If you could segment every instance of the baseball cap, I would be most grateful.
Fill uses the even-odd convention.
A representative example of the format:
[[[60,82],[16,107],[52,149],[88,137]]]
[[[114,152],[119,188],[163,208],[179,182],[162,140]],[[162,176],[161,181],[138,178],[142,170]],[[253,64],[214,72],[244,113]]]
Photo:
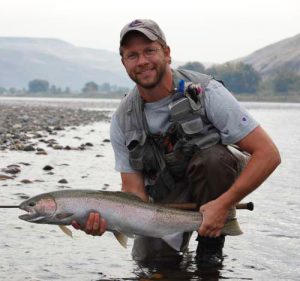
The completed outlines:
[[[155,41],[160,39],[166,46],[166,40],[165,36],[163,32],[160,28],[157,23],[152,20],[148,19],[137,19],[125,25],[121,31],[120,36],[120,46],[122,46],[123,40],[126,34],[132,31],[139,31],[152,41]]]

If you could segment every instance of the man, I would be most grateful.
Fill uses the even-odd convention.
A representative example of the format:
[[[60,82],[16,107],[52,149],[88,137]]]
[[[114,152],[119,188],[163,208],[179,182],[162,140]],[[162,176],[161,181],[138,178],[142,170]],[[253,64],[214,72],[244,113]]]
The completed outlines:
[[[134,193],[146,202],[150,201],[166,203],[175,202],[195,202],[203,216],[203,221],[198,232],[196,258],[199,263],[218,265],[222,264],[222,250],[225,238],[221,231],[228,219],[234,220],[234,216],[228,214],[236,204],[253,191],[269,176],[280,163],[280,155],[272,140],[262,128],[234,98],[223,85],[210,76],[185,70],[173,70],[170,66],[171,61],[170,50],[164,34],[158,25],[152,20],[140,19],[125,25],[120,34],[120,53],[124,67],[136,86],[123,100],[112,118],[111,131],[111,141],[114,149],[116,161],[116,169],[121,173],[122,191]],[[140,237],[135,239],[133,250],[133,257],[139,260],[167,256],[175,252],[163,240],[154,238]],[[106,228],[106,223],[101,214],[91,213],[86,225],[82,227],[74,222],[73,226],[92,235],[102,235]],[[181,252],[187,249],[190,233],[184,233]],[[229,145],[234,145],[251,155],[249,161],[243,161],[244,154]]]

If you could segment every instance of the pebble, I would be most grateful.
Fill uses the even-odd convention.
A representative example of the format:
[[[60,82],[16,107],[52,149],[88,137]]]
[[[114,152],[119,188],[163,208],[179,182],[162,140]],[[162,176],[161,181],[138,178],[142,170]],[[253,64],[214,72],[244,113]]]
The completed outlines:
[[[55,168],[49,165],[47,165],[43,167],[43,170],[48,171],[49,171]]]
[[[63,184],[65,184],[69,182],[65,179],[61,179],[57,182]]]

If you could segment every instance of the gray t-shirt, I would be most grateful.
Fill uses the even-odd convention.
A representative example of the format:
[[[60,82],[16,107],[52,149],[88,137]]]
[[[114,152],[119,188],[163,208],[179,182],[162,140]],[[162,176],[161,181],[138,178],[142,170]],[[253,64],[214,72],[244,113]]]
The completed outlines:
[[[207,117],[211,122],[220,132],[221,138],[221,142],[225,145],[237,143],[255,129],[259,124],[222,84],[215,80],[211,80],[208,85],[205,91],[205,96],[204,100]],[[172,99],[171,96],[169,96],[156,102],[146,103],[144,107],[149,129],[152,133],[164,133],[168,128],[170,124],[169,119],[170,115],[168,106]],[[111,142],[115,153],[115,168],[117,171],[126,173],[131,172],[136,172],[130,167],[128,150],[125,144],[125,137],[121,129],[114,114],[112,118],[110,133]]]

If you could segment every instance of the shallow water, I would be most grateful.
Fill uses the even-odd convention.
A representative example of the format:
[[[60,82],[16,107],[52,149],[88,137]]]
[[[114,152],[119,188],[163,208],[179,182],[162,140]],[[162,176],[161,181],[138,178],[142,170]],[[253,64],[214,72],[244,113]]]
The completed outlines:
[[[102,238],[88,236],[79,231],[73,230],[74,239],[67,238],[56,226],[32,224],[17,219],[23,211],[16,209],[1,209],[0,234],[0,280],[157,280],[219,280],[223,279],[234,280],[300,280],[300,274],[300,185],[300,176],[298,165],[300,158],[300,104],[279,104],[245,103],[249,110],[268,132],[279,147],[282,157],[282,164],[262,186],[244,200],[255,202],[255,212],[239,211],[238,215],[244,234],[238,237],[228,237],[224,248],[225,260],[221,269],[210,269],[198,268],[193,260],[196,243],[193,236],[190,245],[190,252],[181,259],[157,264],[138,264],[131,260],[130,252],[132,241],[127,249],[121,248],[113,236],[108,232]],[[18,204],[27,196],[31,196],[47,191],[64,188],[86,188],[116,190],[120,190],[120,176],[113,170],[114,163],[111,145],[103,140],[109,137],[109,123],[100,122],[92,125],[59,131],[57,136],[53,137],[62,145],[78,146],[89,141],[95,145],[84,151],[64,151],[47,148],[42,142],[38,145],[47,149],[48,155],[36,155],[32,152],[3,151],[0,155],[0,169],[12,164],[24,162],[31,165],[20,164],[22,172],[13,180],[0,181],[0,204]],[[115,107],[117,102],[107,105],[100,102],[92,102],[88,100],[72,101],[29,101],[29,103],[45,102],[57,106],[63,105],[105,109]],[[47,164],[54,167],[52,176],[42,169]],[[30,184],[21,184],[23,178],[35,181]],[[62,185],[57,182],[64,177],[69,183]],[[19,101],[8,101],[14,103]]]

